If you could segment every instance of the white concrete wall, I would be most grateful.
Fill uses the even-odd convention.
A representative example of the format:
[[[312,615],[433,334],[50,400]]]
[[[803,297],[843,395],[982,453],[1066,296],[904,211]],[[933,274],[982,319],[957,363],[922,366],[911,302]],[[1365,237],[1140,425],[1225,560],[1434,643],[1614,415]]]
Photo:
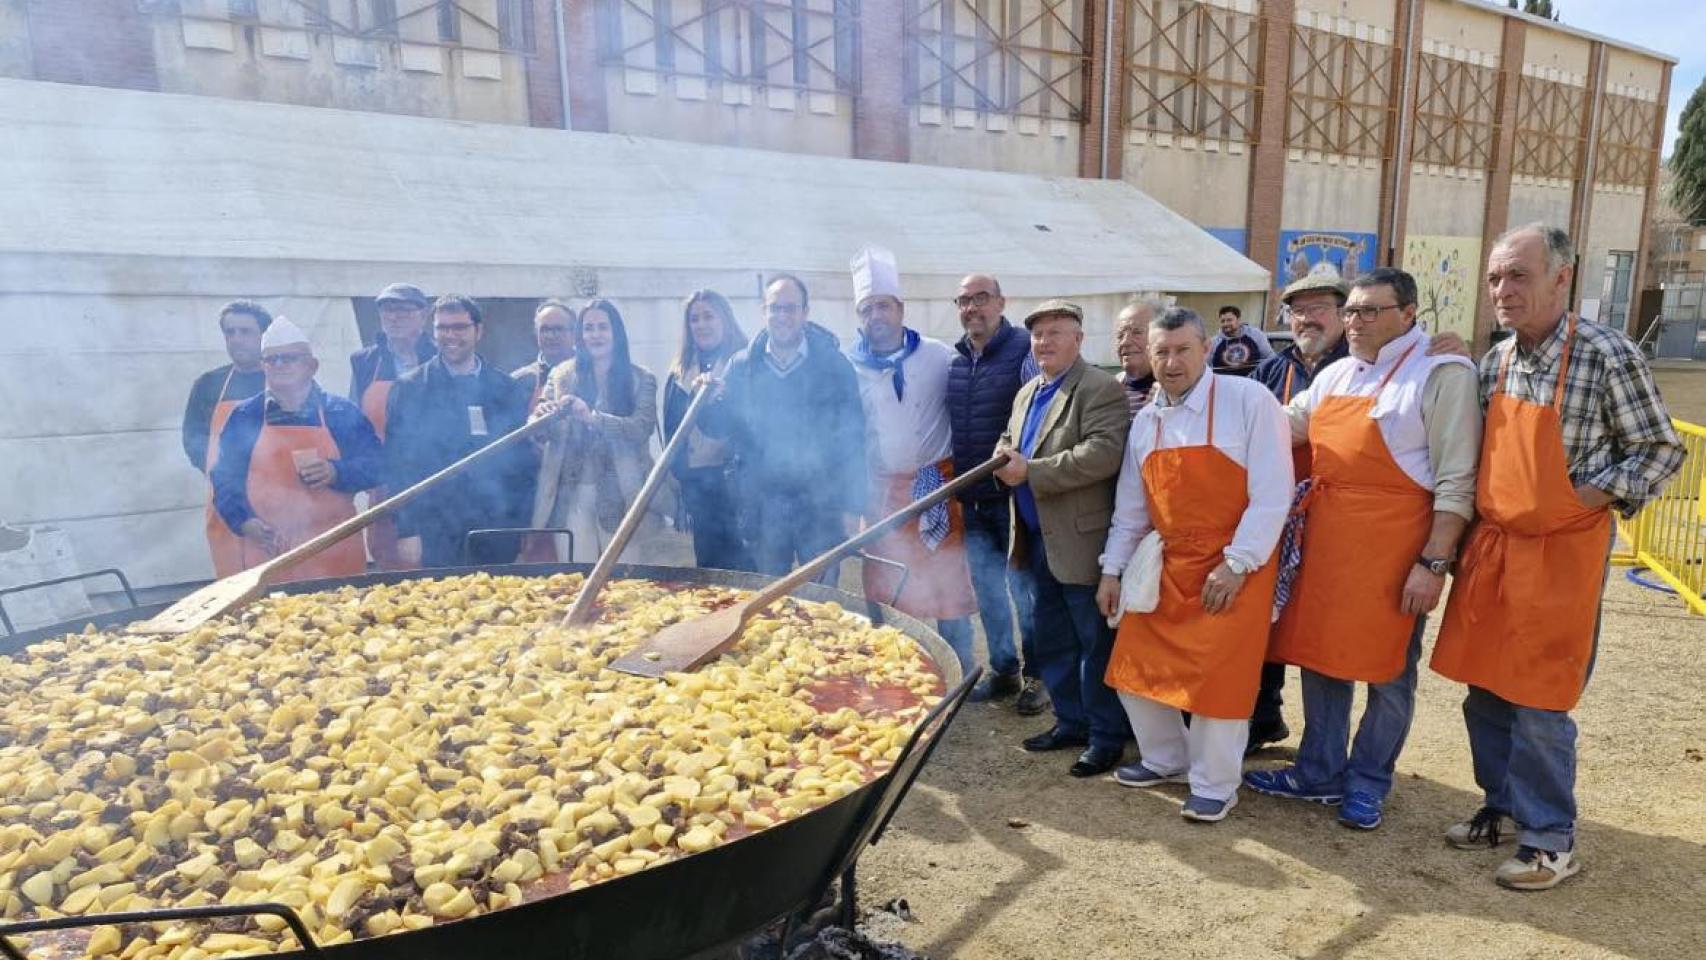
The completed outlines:
[[[1541,222],[1569,229],[1572,192],[1571,184],[1565,182],[1542,182],[1519,177],[1512,182],[1508,223],[1513,227],[1533,222]]]
[[[1478,170],[1473,173],[1441,170],[1428,173],[1419,166],[1413,168],[1405,232],[1412,234],[1463,236],[1479,236],[1482,231],[1486,192],[1485,178]]]
[[[982,114],[972,110],[946,110],[929,106],[914,106],[909,150],[911,162],[956,167],[1066,177],[1078,175],[1082,125],[1069,120]]]
[[[1284,214],[1284,229],[1378,232],[1380,216],[1380,195],[1381,171],[1379,161],[1329,156],[1302,160],[1289,160],[1286,167]]]
[[[1172,209],[1204,227],[1241,228],[1247,225],[1250,169],[1249,148],[1242,144],[1215,143],[1216,149],[1210,150],[1205,143],[1187,147],[1174,141],[1165,145],[1155,142],[1153,135],[1134,133],[1123,148],[1123,177],[1129,183],[1164,202]]]
[[[626,134],[800,153],[847,157],[852,155],[852,99],[835,94],[798,92],[790,89],[766,89],[738,83],[710,82],[698,77],[672,77],[650,72],[611,67],[604,72],[609,129]]]
[[[1639,252],[1639,228],[1644,202],[1643,191],[1603,187],[1594,191],[1592,212],[1586,239],[1578,239],[1580,258],[1577,300],[1602,298],[1608,256],[1611,251]],[[1631,309],[1640,295],[1638,291],[1631,291]]]

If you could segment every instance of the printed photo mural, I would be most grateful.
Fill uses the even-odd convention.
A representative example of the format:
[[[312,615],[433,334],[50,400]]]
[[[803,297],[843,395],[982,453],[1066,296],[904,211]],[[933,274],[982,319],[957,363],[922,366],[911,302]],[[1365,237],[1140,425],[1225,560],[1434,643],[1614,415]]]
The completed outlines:
[[[1472,340],[1480,272],[1480,237],[1412,236],[1406,238],[1403,265],[1416,279],[1418,287],[1418,321],[1431,332],[1455,331],[1466,340]]]
[[[1281,288],[1311,273],[1335,273],[1347,279],[1373,268],[1377,241],[1375,233],[1293,230],[1283,230],[1280,237],[1279,258],[1275,275]]]

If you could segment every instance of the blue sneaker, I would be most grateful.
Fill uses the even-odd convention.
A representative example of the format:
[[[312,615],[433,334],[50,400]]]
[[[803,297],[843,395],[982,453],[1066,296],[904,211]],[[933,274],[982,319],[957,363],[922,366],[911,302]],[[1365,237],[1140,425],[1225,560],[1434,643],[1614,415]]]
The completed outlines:
[[[1217,822],[1224,819],[1237,803],[1236,794],[1225,800],[1216,800],[1192,794],[1181,808],[1181,816],[1186,819],[1198,822]]]
[[[1138,788],[1154,787],[1165,784],[1187,782],[1188,778],[1185,773],[1166,775],[1158,773],[1148,768],[1140,761],[1122,764],[1115,771],[1113,779],[1122,786]]]
[[[1323,788],[1317,788],[1304,784],[1298,774],[1297,768],[1293,766],[1277,770],[1261,770],[1244,773],[1243,783],[1256,792],[1271,796],[1308,801],[1331,806],[1339,804],[1343,798],[1342,792]]]
[[[1338,815],[1339,823],[1348,827],[1363,830],[1373,830],[1379,827],[1382,821],[1382,800],[1367,792],[1358,790],[1349,792],[1343,799]]]

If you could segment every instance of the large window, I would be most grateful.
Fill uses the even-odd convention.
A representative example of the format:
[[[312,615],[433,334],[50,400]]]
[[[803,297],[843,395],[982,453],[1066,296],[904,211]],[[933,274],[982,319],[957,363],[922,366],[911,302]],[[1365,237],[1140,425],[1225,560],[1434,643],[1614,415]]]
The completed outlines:
[[[906,25],[908,54],[906,61],[908,99],[915,103],[1009,115],[1083,120],[1086,55],[1086,0],[908,0]]]
[[[603,60],[634,70],[723,81],[824,92],[857,92],[856,52],[858,0],[601,0],[599,23]]]
[[[1603,282],[1600,321],[1618,330],[1625,329],[1631,298],[1632,273],[1635,254],[1631,251],[1611,251],[1608,256]]]

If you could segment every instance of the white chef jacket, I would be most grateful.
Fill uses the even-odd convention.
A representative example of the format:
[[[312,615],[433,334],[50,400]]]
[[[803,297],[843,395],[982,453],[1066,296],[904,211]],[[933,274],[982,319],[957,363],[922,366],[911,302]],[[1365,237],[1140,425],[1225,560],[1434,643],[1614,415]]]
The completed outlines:
[[[946,402],[949,371],[956,351],[945,343],[922,337],[916,350],[902,362],[905,398],[896,400],[892,371],[874,369],[854,362],[865,419],[867,463],[872,473],[911,473],[923,466],[952,456],[951,424]]]

